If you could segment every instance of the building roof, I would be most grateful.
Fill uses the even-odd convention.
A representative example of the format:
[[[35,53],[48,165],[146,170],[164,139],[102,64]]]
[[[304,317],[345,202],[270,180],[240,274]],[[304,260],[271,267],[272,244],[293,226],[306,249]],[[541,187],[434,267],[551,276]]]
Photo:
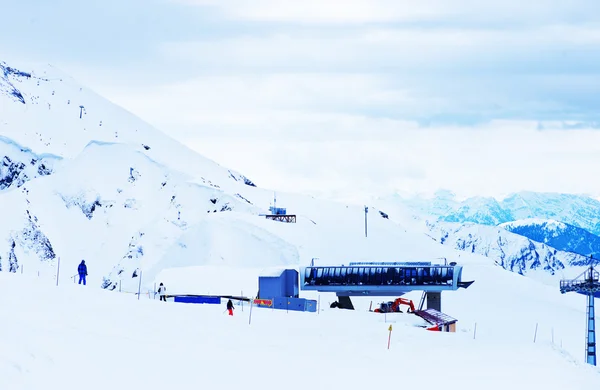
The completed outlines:
[[[429,308],[430,309],[415,311],[415,314],[429,322],[434,325],[448,325],[457,322],[457,319],[456,319],[437,310]]]
[[[274,267],[262,269],[260,273],[259,272],[259,277],[280,277],[285,271],[290,270],[298,272],[293,266],[289,266],[287,267]]]

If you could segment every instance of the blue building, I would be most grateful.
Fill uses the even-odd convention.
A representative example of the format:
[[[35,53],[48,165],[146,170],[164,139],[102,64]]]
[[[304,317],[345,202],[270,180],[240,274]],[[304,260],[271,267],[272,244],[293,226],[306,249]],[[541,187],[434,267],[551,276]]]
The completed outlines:
[[[316,312],[317,309],[315,300],[308,300],[303,298],[299,298],[299,274],[297,270],[293,269],[285,269],[267,275],[259,276],[259,290],[257,298],[254,300],[254,304],[259,307],[266,307],[275,309]]]
[[[287,211],[286,208],[280,208],[271,206],[269,209],[272,215],[286,215]]]

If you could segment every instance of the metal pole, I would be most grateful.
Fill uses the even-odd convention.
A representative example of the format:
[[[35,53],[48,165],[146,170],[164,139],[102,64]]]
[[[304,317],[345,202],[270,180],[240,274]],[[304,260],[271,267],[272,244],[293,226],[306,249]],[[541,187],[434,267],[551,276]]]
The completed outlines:
[[[588,294],[588,320],[587,339],[586,358],[586,362],[596,367],[596,351],[595,328],[595,310],[594,301],[595,299],[593,294]]]
[[[534,336],[534,338],[533,342],[535,343],[536,342],[537,334],[538,327],[538,323],[536,323],[535,331]]]
[[[138,301],[140,298],[141,288],[142,272],[140,269],[140,273],[139,277],[140,277],[138,289]]]
[[[475,323],[474,330],[474,334],[473,338],[476,339],[476,333],[477,327],[477,323]]]
[[[59,280],[60,264],[60,257],[58,257],[57,273],[56,282],[56,286],[60,285],[59,284]]]
[[[253,300],[251,300],[250,308],[249,321],[249,326],[251,323],[251,317],[253,304]]]
[[[367,237],[367,220],[368,208],[369,207],[365,206],[365,237]]]

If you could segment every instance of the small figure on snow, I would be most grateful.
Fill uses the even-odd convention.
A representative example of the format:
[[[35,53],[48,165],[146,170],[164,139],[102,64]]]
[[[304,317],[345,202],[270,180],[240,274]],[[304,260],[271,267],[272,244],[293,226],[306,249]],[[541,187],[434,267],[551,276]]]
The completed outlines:
[[[160,301],[165,301],[166,303],[166,288],[163,284],[162,282],[161,282],[158,289],[158,292],[160,296]]]
[[[230,316],[233,316],[234,305],[233,304],[230,298],[227,303],[227,309],[228,311]]]
[[[82,260],[78,267],[79,280],[78,284],[81,284],[83,281],[83,285],[86,285],[86,276],[88,275],[87,272],[87,267],[84,260]]]

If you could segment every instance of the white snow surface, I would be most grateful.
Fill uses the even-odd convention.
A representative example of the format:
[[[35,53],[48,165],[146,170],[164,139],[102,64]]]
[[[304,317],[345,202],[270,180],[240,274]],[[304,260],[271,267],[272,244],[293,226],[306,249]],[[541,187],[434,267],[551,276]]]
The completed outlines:
[[[399,371],[403,388],[423,388],[426,383],[442,381],[447,390],[504,389],[586,389],[600,385],[599,370],[575,359],[570,353],[583,354],[583,298],[561,296],[554,290],[544,291],[533,281],[494,267],[473,266],[470,273],[478,276],[479,287],[448,295],[448,313],[459,318],[457,333],[430,332],[418,327],[422,323],[412,314],[376,314],[362,310],[350,311],[326,308],[323,301],[319,314],[236,306],[233,318],[224,313],[224,305],[194,305],[160,301],[71,284],[55,286],[42,279],[18,274],[0,273],[0,300],[4,319],[0,324],[0,388],[13,390],[64,389],[195,389],[202,388],[225,389],[303,389],[371,388],[378,373]],[[533,340],[536,320],[540,323],[535,344]],[[390,350],[387,346],[390,324],[392,328]],[[478,320],[475,339],[473,318]],[[506,282],[511,282],[511,289],[504,291]]]

